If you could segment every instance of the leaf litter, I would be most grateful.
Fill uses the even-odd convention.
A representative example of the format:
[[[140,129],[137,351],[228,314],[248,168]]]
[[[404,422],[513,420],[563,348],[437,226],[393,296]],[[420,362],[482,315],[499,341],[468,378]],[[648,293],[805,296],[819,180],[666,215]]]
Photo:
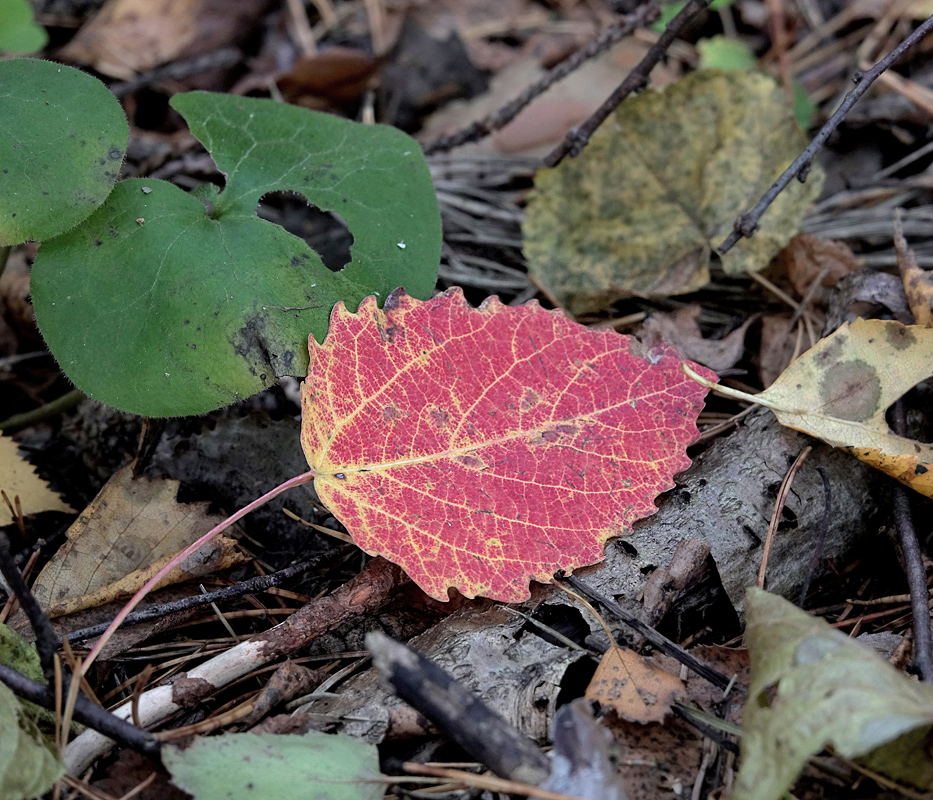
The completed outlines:
[[[698,767],[699,759],[695,762],[690,761],[695,752],[686,753],[687,748],[675,739],[667,741],[666,745],[654,751],[654,755],[645,756],[651,760],[651,766],[647,767],[635,765],[626,765],[625,769],[634,771],[641,770],[650,774],[651,784],[649,789],[647,783],[643,793],[633,792],[628,793],[630,798],[641,797],[656,797],[669,791],[672,785],[678,791],[683,791],[698,774],[702,778],[703,767]],[[819,229],[821,236],[832,235],[826,233],[826,219],[836,213],[839,220],[839,229],[844,230],[846,225],[850,226],[849,230],[855,230],[855,233],[844,234],[850,243],[854,242],[861,244],[863,240],[859,238],[864,230],[865,221],[868,215],[864,213],[865,209],[860,204],[870,204],[877,201],[866,199],[872,190],[876,192],[890,190],[890,184],[886,187],[871,186],[863,192],[856,190],[852,192],[845,202],[851,204],[851,209],[839,208],[826,213],[822,205],[819,214],[819,224],[823,226]],[[681,786],[676,786],[673,775],[664,771],[662,764],[666,755],[673,760],[675,756],[681,756],[689,754],[690,758],[684,758],[683,769],[678,772],[676,780],[681,781]],[[877,265],[881,259],[886,258],[890,259],[888,263],[893,264],[893,251],[886,253],[877,248],[866,253],[865,249],[860,250],[856,247],[860,258],[867,263]],[[921,206],[917,208],[908,209],[906,220],[907,233],[913,244],[918,236],[916,226],[917,222],[916,213],[923,212],[923,200],[920,200]],[[847,79],[847,75],[841,75],[836,79],[830,79],[828,83],[819,87],[819,91],[825,91],[828,95],[839,90],[840,83]],[[917,248],[918,262],[921,267],[929,265],[929,255],[923,251],[923,242]],[[869,15],[870,24],[863,30],[871,30],[874,24],[878,24],[878,31],[882,31],[881,25],[883,21],[876,13],[873,17]],[[820,292],[815,292],[814,297],[814,305],[822,305],[828,302],[828,298]],[[670,720],[663,726],[651,726],[659,731],[676,726],[676,720]],[[881,226],[882,234],[886,226],[890,225],[889,215],[885,221],[871,223]],[[682,56],[677,56],[669,60],[673,69],[678,69],[677,59]],[[880,213],[883,209],[869,209],[875,215],[873,219],[880,219]],[[708,314],[708,308],[704,308],[704,325],[708,326],[709,319]],[[661,779],[661,789],[658,784],[658,776],[661,772],[666,776]],[[718,285],[709,289],[711,291],[719,291],[722,286]],[[878,237],[878,230],[867,235]],[[754,343],[754,328],[752,328],[751,337]],[[851,19],[858,21],[857,17],[848,17],[851,25]],[[492,655],[488,660],[495,661],[496,656]],[[802,795],[795,788],[795,795],[800,796]],[[902,116],[900,120],[907,120],[908,116]],[[478,39],[474,41],[484,44],[482,40]],[[813,84],[809,83],[808,88],[813,89]],[[802,296],[803,292],[798,290],[797,294]],[[727,565],[720,564],[720,570]],[[708,420],[712,418],[708,416],[702,419]],[[864,784],[862,789],[869,791]],[[728,776],[728,766],[725,774]],[[669,779],[671,783],[664,783]],[[894,124],[903,124],[896,121]],[[845,11],[843,16],[849,13]],[[912,222],[915,227],[911,228]],[[637,755],[632,757],[638,759]],[[924,234],[920,234],[921,239]],[[747,362],[741,366],[746,366]],[[802,796],[806,796],[805,791]],[[890,99],[886,97],[881,99]],[[704,299],[710,296],[706,295]],[[747,24],[746,20],[742,21]]]

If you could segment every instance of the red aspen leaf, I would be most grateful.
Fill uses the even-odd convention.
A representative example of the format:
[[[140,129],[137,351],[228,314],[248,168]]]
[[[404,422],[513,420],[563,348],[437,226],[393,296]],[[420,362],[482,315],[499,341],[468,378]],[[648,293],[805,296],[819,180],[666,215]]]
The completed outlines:
[[[673,486],[672,476],[690,465],[684,447],[697,437],[695,421],[706,392],[681,371],[682,360],[668,344],[648,351],[633,339],[606,329],[589,329],[535,303],[509,308],[492,297],[474,310],[456,288],[423,303],[399,291],[388,297],[383,311],[370,296],[354,315],[338,302],[324,344],[309,339],[310,369],[303,387],[302,447],[315,475],[316,492],[363,550],[398,563],[429,595],[446,601],[450,586],[469,597],[480,595],[509,602],[529,597],[529,580],[549,581],[554,573],[599,562],[607,539],[628,533],[634,520],[655,513],[654,497]],[[714,381],[714,372],[692,365]]]

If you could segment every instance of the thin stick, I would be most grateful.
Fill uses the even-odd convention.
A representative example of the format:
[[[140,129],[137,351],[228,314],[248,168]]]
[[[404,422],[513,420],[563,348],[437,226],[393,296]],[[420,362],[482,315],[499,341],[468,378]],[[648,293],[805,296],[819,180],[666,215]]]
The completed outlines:
[[[931,632],[931,620],[928,602],[927,577],[921,550],[913,523],[910,501],[907,491],[899,482],[894,485],[893,507],[896,531],[910,594],[914,645],[914,665],[921,679],[933,684],[933,636]],[[892,418],[895,433],[900,436],[906,436],[906,420],[903,402],[899,400],[893,405]]]
[[[700,661],[681,647],[665,637],[653,628],[627,613],[615,601],[596,590],[577,577],[567,576],[562,579],[575,589],[600,603],[604,608],[642,636],[651,644],[663,653],[675,659],[717,687],[724,690],[732,683],[731,678]]]
[[[569,131],[564,140],[544,158],[544,163],[549,167],[554,167],[561,162],[566,155],[577,156],[584,148],[595,131],[621,103],[630,94],[644,88],[648,83],[650,73],[685,26],[694,16],[708,7],[712,0],[690,0],[682,10],[673,18],[655,44],[602,105],[581,125]]]
[[[150,757],[158,759],[161,745],[148,733],[123,720],[98,706],[83,696],[78,696],[75,702],[73,713],[73,719],[113,739],[121,744]],[[0,663],[0,681],[18,695],[47,709],[54,711],[56,707],[55,692],[53,688],[31,680],[12,669]]]
[[[716,248],[720,254],[726,254],[742,237],[751,237],[757,229],[760,218],[775,199],[795,176],[801,182],[805,181],[815,156],[829,137],[841,123],[851,108],[869,88],[875,80],[905,52],[933,29],[933,16],[931,16],[884,58],[868,71],[852,75],[856,86],[846,96],[841,104],[801,154],[780,176],[751,210],[736,219],[733,232]]]
[[[764,545],[757,581],[758,589],[764,589],[764,580],[770,554],[780,521],[784,506],[792,484],[803,463],[812,450],[812,446],[807,445],[799,454],[784,477],[776,499]]]
[[[553,85],[576,70],[583,64],[639,28],[650,24],[658,18],[661,10],[653,3],[647,3],[609,27],[592,42],[574,53],[554,67],[517,96],[493,113],[452,134],[442,136],[424,146],[425,155],[445,152],[468,143],[481,140],[510,123],[529,104]]]
[[[0,534],[0,571],[10,587],[13,594],[18,598],[36,637],[36,646],[42,671],[47,681],[51,684],[55,681],[55,657],[58,647],[58,638],[54,631],[48,618],[23,578],[9,549],[9,541],[5,535]]]
[[[541,789],[531,784],[517,781],[508,780],[488,775],[479,775],[463,771],[410,762],[406,762],[401,766],[407,771],[417,774],[431,776],[457,782],[468,786],[500,793],[539,798],[543,800],[581,800],[578,797]],[[406,782],[404,776],[399,776],[394,779],[400,783]]]
[[[315,569],[331,562],[338,562],[357,548],[351,545],[343,545],[328,553],[267,575],[256,577],[228,587],[162,604],[154,605],[130,614],[122,621],[124,625],[136,624],[209,604],[240,597],[246,594],[256,593],[279,585],[287,580]],[[73,643],[100,635],[107,629],[111,622],[106,622],[66,634],[66,638]]]
[[[81,674],[84,675],[109,640],[123,621],[161,580],[182,561],[206,543],[249,513],[285,491],[313,480],[315,475],[314,470],[310,470],[286,481],[239,510],[209,531],[179,553],[162,567],[128,602],[105,631],[81,666]]]

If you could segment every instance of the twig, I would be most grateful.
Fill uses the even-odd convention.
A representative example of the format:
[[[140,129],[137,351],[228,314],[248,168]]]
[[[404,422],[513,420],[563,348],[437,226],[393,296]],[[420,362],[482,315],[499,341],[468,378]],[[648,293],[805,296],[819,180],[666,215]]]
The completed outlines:
[[[681,647],[665,637],[653,628],[627,613],[611,599],[574,576],[567,576],[562,579],[575,589],[601,604],[616,617],[645,638],[651,644],[665,654],[675,659],[720,689],[726,689],[732,682],[728,676],[701,662]]]
[[[54,657],[57,651],[59,640],[52,627],[49,618],[43,611],[18,569],[9,548],[9,541],[5,535],[0,534],[0,571],[26,614],[36,637],[36,646],[42,670],[48,683],[52,684],[55,678]]]
[[[771,549],[776,535],[786,500],[793,482],[803,463],[813,448],[808,444],[798,455],[786,474],[782,482],[776,499],[763,549],[761,561],[757,579],[757,585],[759,589],[763,589],[765,576]]]
[[[80,389],[74,389],[55,399],[35,409],[10,416],[0,422],[0,431],[11,433],[22,428],[35,424],[65,411],[85,399],[86,395]]]
[[[139,698],[138,715],[142,724],[148,727],[162,721],[182,708],[182,704],[195,703],[259,667],[295,652],[325,633],[361,615],[374,613],[384,606],[408,579],[398,567],[380,558],[375,558],[367,563],[361,573],[326,596],[318,598],[304,606],[274,628],[257,635],[203,663],[179,677],[174,685],[161,685],[145,691]],[[98,757],[108,752],[113,743],[95,731],[85,731],[70,743],[66,751],[65,760],[72,774],[80,774]],[[127,718],[132,713],[128,704],[116,710],[118,717]]]
[[[140,753],[159,761],[161,744],[151,735],[102,708],[83,696],[79,696],[75,703],[73,719]],[[55,710],[54,690],[50,686],[43,685],[24,676],[7,666],[0,664],[0,681],[12,690],[17,695],[49,710]]]
[[[542,783],[550,773],[548,758],[538,746],[444,670],[407,646],[377,631],[366,634],[365,643],[373,658],[373,664],[399,697],[437,726],[443,733],[500,777],[535,785]]]
[[[257,592],[279,585],[289,579],[313,570],[330,561],[336,562],[357,548],[351,545],[343,545],[324,555],[288,567],[271,574],[250,579],[228,587],[162,604],[157,604],[135,612],[126,617],[122,624],[128,625],[136,624],[217,602],[236,598],[246,594]],[[103,633],[111,623],[106,622],[66,634],[66,638],[71,642],[83,641]]]
[[[687,23],[697,14],[708,7],[712,0],[690,0],[682,10],[670,21],[662,34],[639,64],[634,67],[625,79],[601,106],[581,125],[569,131],[564,140],[544,158],[544,163],[549,167],[554,167],[561,162],[566,155],[577,156],[584,148],[595,131],[629,94],[641,90],[648,84],[650,72],[659,61]]]
[[[583,64],[639,28],[649,25],[659,17],[661,11],[655,3],[647,3],[609,27],[587,46],[579,50],[551,69],[517,96],[493,113],[452,134],[442,136],[426,145],[424,151],[426,155],[444,152],[468,143],[480,140],[510,123],[529,104],[553,85],[573,72]]]
[[[928,604],[927,576],[920,547],[913,522],[908,492],[899,482],[894,485],[893,506],[896,532],[910,593],[914,647],[914,667],[922,680],[933,684],[933,636],[931,632],[931,619]],[[899,399],[892,408],[892,420],[895,433],[900,436],[906,436],[906,418],[903,402]]]
[[[931,16],[884,58],[868,71],[856,73],[853,77],[856,85],[846,96],[841,104],[801,154],[780,176],[751,210],[736,219],[733,231],[716,250],[721,254],[726,254],[741,238],[752,236],[757,229],[759,220],[765,211],[795,176],[801,182],[805,181],[815,156],[832,133],[839,125],[852,107],[868,89],[877,78],[906,51],[926,35],[933,27],[933,16]]]
[[[210,71],[229,68],[239,63],[244,55],[236,48],[224,48],[212,53],[158,67],[129,81],[112,84],[109,88],[116,97],[120,98],[156,83],[171,80],[179,80]]]

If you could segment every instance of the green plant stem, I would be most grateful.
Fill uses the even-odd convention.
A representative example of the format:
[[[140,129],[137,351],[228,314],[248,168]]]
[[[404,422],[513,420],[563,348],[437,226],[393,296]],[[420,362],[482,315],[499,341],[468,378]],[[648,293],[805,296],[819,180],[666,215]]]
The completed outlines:
[[[9,433],[37,423],[68,410],[87,397],[80,389],[75,389],[58,398],[33,410],[13,415],[0,422],[0,432]]]

